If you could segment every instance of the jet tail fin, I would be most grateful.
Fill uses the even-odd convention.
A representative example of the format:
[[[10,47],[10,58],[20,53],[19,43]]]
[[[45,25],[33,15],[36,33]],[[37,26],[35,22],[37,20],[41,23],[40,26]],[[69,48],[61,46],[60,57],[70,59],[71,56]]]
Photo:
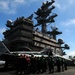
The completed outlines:
[[[5,44],[1,41],[0,42],[0,53],[10,53],[9,49],[7,48]]]

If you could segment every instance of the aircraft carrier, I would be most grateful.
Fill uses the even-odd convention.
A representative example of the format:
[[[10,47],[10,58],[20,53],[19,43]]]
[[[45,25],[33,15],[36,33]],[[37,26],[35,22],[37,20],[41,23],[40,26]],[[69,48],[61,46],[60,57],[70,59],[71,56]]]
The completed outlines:
[[[14,21],[10,20],[7,20],[6,25],[7,28],[6,31],[3,32],[4,37],[3,42],[7,47],[10,51],[40,51],[45,48],[49,48],[49,51],[47,53],[50,51],[54,52],[53,53],[61,55],[61,56],[65,54],[62,49],[69,49],[69,46],[68,45],[64,43],[62,39],[57,39],[57,36],[60,34],[62,34],[62,32],[60,32],[56,26],[57,25],[53,25],[55,22],[54,18],[58,16],[56,13],[52,13],[53,9],[55,9],[55,6],[52,4],[56,1],[52,0],[50,1],[52,2],[47,1],[42,3],[41,7],[37,9],[37,11],[32,14],[28,17],[26,18],[23,16],[18,18]],[[37,24],[34,24],[33,17],[37,22]],[[47,26],[49,27],[50,25],[50,32],[47,27]],[[64,44],[63,48],[62,45],[62,44]],[[34,13],[36,16],[34,17]],[[41,30],[38,29],[41,28]]]

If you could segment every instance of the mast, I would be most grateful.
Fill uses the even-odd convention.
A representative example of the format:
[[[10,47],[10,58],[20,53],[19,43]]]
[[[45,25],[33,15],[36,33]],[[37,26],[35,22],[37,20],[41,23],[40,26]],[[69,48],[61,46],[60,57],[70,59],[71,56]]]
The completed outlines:
[[[45,35],[47,31],[46,28],[47,23],[51,23],[55,22],[54,19],[57,15],[58,14],[55,14],[51,15],[51,11],[56,7],[52,5],[55,1],[53,0],[50,2],[46,1],[46,2],[42,4],[41,8],[40,8],[34,13],[38,16],[35,18],[37,21],[37,23],[34,27],[42,25],[42,33],[45,33]]]
[[[56,35],[62,34],[62,32],[58,31],[58,28],[54,26],[54,27],[51,26],[52,31],[50,31],[46,32],[54,37],[52,38],[56,40]]]

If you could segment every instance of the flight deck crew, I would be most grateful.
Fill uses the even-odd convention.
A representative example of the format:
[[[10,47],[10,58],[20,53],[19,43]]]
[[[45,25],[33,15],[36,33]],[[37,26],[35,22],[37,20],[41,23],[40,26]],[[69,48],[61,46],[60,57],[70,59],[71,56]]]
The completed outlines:
[[[64,71],[64,60],[65,59],[61,58],[61,70]]]
[[[57,72],[60,72],[61,70],[61,62],[59,57],[58,56],[56,62],[57,68]]]
[[[46,60],[44,56],[42,56],[41,59],[40,63],[41,61],[41,73],[42,73],[46,72],[46,68],[47,68],[46,64]]]
[[[28,63],[25,57],[23,56],[21,59],[21,74],[23,71],[25,74],[28,66]]]
[[[67,69],[67,62],[64,58],[64,67],[66,71]]]
[[[30,61],[30,57],[28,56],[24,57],[26,58],[28,65],[26,72],[29,74],[30,72],[30,65],[31,65]]]
[[[34,55],[32,55],[31,58],[30,64],[31,62],[31,68],[30,66],[31,70],[31,74],[32,72],[34,74],[36,70],[36,61]]]
[[[20,73],[21,69],[21,59],[22,55],[20,55],[19,57],[18,55],[16,62],[17,60],[16,65],[16,74]]]
[[[21,56],[17,58],[17,69],[16,73],[18,74],[18,73],[22,74],[25,73],[28,66],[28,65],[27,61],[25,57],[21,55]]]
[[[48,63],[49,69],[49,73],[53,73],[54,71],[54,60],[52,56],[51,56],[49,57],[48,58]]]
[[[40,57],[36,57],[38,58],[34,57],[34,55],[33,55],[30,57],[22,56],[22,54],[19,58],[18,56],[17,59],[16,68],[17,66],[16,70],[17,69],[16,73],[18,74],[18,73],[22,74],[25,73],[23,74],[34,73],[32,74],[37,73],[42,73],[46,72],[47,67],[47,65],[49,69],[49,73],[53,73],[54,71],[54,60],[53,56],[49,56],[48,59],[48,60],[46,63],[46,58],[44,56]],[[66,60],[62,59],[60,60],[59,56],[58,58],[57,56],[56,64],[57,68],[57,72],[60,72],[62,70],[63,72],[64,69],[67,70],[67,65]],[[48,65],[47,63],[48,62]]]
[[[38,75],[41,71],[41,61],[40,57],[37,57],[37,73]]]
[[[54,64],[55,66],[54,58],[52,56],[52,74],[54,71]]]

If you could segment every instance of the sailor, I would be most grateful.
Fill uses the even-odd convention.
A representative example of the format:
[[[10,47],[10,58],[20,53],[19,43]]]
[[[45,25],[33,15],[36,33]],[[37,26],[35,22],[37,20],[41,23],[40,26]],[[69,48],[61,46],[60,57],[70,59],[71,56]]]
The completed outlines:
[[[26,59],[24,54],[21,59],[21,74],[24,73],[25,74],[27,70],[28,64],[27,60]]]
[[[41,61],[41,71],[42,69],[41,73],[42,73],[46,72],[46,68],[47,68],[46,64],[46,60],[44,56],[42,54]]]
[[[61,58],[61,70],[64,71],[64,60],[65,59]]]
[[[58,56],[56,62],[57,68],[57,72],[60,72],[61,70],[61,65],[60,58]]]
[[[30,58],[31,62],[30,60],[31,65],[30,69],[31,67],[31,73],[33,73],[34,74],[36,70],[35,67],[36,69],[36,61],[34,55],[31,55],[31,60]]]
[[[49,58],[48,56],[48,61],[49,73],[53,73],[54,71],[54,60],[52,56],[50,56]]]
[[[67,69],[67,60],[64,59],[64,67],[66,71]]]
[[[41,71],[41,61],[40,57],[37,57],[37,73],[38,75]]]

